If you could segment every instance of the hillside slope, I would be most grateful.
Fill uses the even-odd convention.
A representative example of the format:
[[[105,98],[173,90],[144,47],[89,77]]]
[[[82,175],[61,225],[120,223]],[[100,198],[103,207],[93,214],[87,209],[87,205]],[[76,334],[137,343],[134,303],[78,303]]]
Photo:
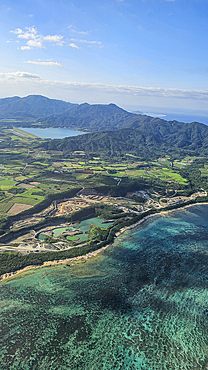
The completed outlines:
[[[142,122],[139,120],[132,122],[131,127],[112,131],[95,132],[59,140],[51,140],[44,144],[46,149],[63,150],[65,155],[69,155],[74,151],[82,150],[88,153],[98,153],[107,156],[119,156],[128,153],[145,158],[155,158],[161,155],[170,154],[194,154],[199,155],[208,154],[208,126],[198,123],[180,123],[176,121],[167,121],[159,119],[151,119],[151,117],[144,116]]]
[[[11,118],[31,118],[36,119],[42,117],[48,116],[54,114],[62,113],[72,107],[76,106],[76,104],[67,103],[61,100],[52,99],[39,95],[29,95],[29,96],[21,98],[17,96],[13,97],[6,98],[0,99],[0,118],[8,119]]]
[[[45,127],[67,127],[79,129],[79,130],[94,131],[113,130],[128,126],[132,120],[138,117],[136,114],[130,113],[120,108],[114,104],[105,105],[99,104],[92,105],[85,103],[72,107],[62,114],[58,115],[52,115],[48,117],[41,119],[41,124]]]

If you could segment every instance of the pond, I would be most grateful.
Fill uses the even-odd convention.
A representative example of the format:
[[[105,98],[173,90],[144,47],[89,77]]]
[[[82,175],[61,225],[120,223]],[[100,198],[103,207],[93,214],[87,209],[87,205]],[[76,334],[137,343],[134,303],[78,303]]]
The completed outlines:
[[[78,235],[80,241],[86,241],[88,238],[87,231],[88,233],[90,229],[90,225],[93,224],[96,226],[106,228],[114,223],[112,222],[104,222],[104,220],[100,218],[96,217],[81,221],[79,224],[74,224],[74,226],[66,227],[58,227],[51,230],[49,230],[53,232],[53,237],[57,237],[64,233],[68,231],[71,232],[75,232],[73,231],[78,230],[83,233]],[[42,240],[46,238],[47,237],[43,234],[41,232],[38,236],[38,239]],[[74,239],[65,238],[68,240],[72,240]],[[76,239],[78,239],[77,237],[76,235]]]

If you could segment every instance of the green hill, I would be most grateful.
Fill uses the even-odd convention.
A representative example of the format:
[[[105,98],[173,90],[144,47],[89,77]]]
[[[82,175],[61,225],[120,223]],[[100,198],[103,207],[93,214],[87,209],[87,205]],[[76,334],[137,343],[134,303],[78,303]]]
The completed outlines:
[[[48,116],[54,114],[62,113],[72,107],[76,106],[76,104],[67,103],[61,100],[50,99],[46,97],[39,95],[30,95],[23,98],[18,97],[18,96],[0,99],[0,119],[25,118],[31,118],[36,119],[42,117]]]
[[[87,103],[78,105],[69,103],[59,100],[51,99],[38,95],[31,95],[24,98],[16,97],[0,99],[0,118],[22,118],[21,126],[25,126],[34,125],[34,120],[28,121],[29,117],[35,119],[38,123],[40,127],[68,127],[90,132],[90,133],[76,137],[66,138],[62,140],[54,140],[44,144],[46,148],[63,150],[66,155],[70,155],[71,151],[82,150],[88,153],[101,153],[106,156],[119,156],[128,153],[142,157],[152,158],[161,155],[179,153],[187,154],[186,153],[199,155],[208,154],[208,126],[195,122],[186,124],[175,121],[168,121],[144,115],[130,113],[119,107],[114,104],[105,105],[99,104],[91,105]]]
[[[117,129],[128,126],[131,121],[137,117],[137,115],[128,112],[119,107],[114,104],[104,105],[100,104],[92,105],[85,103],[75,106],[71,107],[66,111],[62,114],[54,115],[41,119],[41,124],[45,127],[67,127],[74,128],[85,131],[99,131]]]
[[[45,143],[45,149],[63,150],[65,155],[69,155],[74,151],[80,150],[89,153],[98,153],[107,156],[120,156],[128,153],[145,158],[155,158],[161,155],[172,154],[170,155],[178,154],[185,155],[183,154],[208,155],[208,126],[198,123],[180,123],[176,121],[167,121],[160,119],[155,119],[147,116],[143,116],[142,120],[139,119],[131,122],[130,127],[111,131],[106,131],[90,133],[73,137],[66,138],[61,140],[52,140]]]

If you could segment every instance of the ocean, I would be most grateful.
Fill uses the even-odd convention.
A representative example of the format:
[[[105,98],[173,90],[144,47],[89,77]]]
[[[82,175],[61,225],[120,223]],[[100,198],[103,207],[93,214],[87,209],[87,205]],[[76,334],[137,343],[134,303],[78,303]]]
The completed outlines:
[[[55,267],[41,268],[27,272],[12,280],[0,282],[0,369],[27,369],[113,370],[178,370],[208,369],[208,205],[196,205],[184,209],[151,217],[140,225],[120,235],[110,247],[93,259],[73,266],[60,265]]]

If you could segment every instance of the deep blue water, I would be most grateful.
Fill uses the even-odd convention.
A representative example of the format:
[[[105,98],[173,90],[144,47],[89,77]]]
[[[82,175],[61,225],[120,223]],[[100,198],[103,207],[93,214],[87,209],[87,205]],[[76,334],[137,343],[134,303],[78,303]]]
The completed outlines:
[[[95,258],[75,266],[60,266],[34,270],[18,278],[0,284],[1,301],[0,306],[0,369],[31,369],[122,370],[178,370],[204,370],[208,368],[208,205],[199,205],[150,218],[138,227],[121,235],[111,247]]]

